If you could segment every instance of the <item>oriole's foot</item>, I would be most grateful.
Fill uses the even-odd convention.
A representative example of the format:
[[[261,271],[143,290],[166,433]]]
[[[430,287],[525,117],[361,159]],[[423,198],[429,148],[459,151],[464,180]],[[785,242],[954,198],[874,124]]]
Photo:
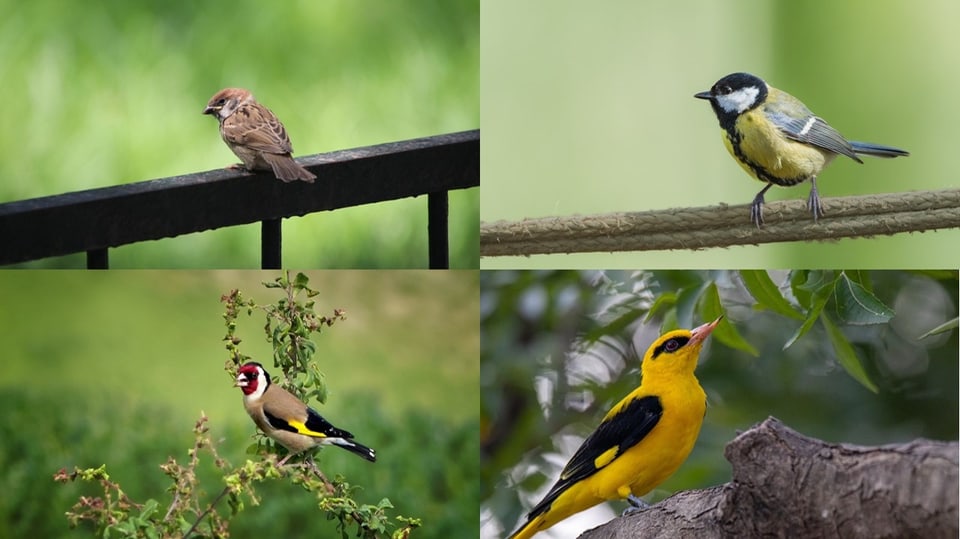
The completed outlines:
[[[652,506],[640,498],[632,494],[627,497],[626,501],[633,507],[629,507],[620,515],[623,516],[644,510]]]

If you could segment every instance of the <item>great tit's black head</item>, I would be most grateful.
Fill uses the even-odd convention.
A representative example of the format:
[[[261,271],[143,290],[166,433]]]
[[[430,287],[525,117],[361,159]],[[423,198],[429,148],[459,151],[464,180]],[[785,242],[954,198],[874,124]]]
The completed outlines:
[[[722,125],[733,120],[741,114],[756,107],[765,102],[768,94],[768,88],[765,82],[758,77],[747,73],[733,73],[722,78],[714,84],[710,91],[697,93],[694,97],[709,100],[716,114]]]

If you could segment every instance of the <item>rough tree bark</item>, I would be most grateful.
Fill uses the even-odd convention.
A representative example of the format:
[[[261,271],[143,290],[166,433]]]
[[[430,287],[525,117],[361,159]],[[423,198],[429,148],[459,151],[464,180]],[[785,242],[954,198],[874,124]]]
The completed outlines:
[[[788,428],[774,418],[769,419],[743,433],[726,446],[725,455],[732,465],[733,479],[727,484],[703,490],[681,492],[647,509],[619,518],[582,534],[580,539],[607,539],[669,537],[725,538],[782,537],[801,538],[954,538],[958,536],[960,481],[958,477],[958,443],[919,439],[908,443],[872,447],[829,443],[806,437]]]

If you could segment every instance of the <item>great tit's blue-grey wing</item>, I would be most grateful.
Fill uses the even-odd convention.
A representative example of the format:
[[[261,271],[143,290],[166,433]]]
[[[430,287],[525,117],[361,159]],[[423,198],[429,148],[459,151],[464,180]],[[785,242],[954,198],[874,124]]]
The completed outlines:
[[[848,141],[836,130],[820,118],[815,116],[804,105],[794,98],[790,99],[784,99],[787,95],[780,92],[781,98],[777,100],[768,100],[762,109],[767,118],[783,132],[785,136],[793,140],[815,146],[831,152],[847,156],[858,162],[862,162]]]

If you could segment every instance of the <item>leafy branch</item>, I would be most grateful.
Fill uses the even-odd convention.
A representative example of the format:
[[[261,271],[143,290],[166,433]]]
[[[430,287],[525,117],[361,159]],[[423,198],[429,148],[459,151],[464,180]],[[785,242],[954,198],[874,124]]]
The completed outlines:
[[[129,498],[118,483],[110,478],[105,464],[97,468],[60,469],[53,477],[56,482],[67,483],[79,481],[98,484],[103,494],[96,496],[82,496],[66,515],[71,528],[85,522],[93,525],[99,537],[198,537],[229,538],[229,520],[245,508],[245,500],[257,507],[262,501],[254,489],[255,483],[285,479],[315,495],[318,507],[330,520],[336,520],[340,535],[345,538],[349,528],[356,526],[356,536],[368,539],[390,536],[395,539],[405,539],[421,524],[421,520],[398,515],[391,518],[387,512],[394,507],[387,497],[374,504],[361,504],[353,499],[360,487],[349,484],[341,474],[329,480],[310,458],[303,463],[278,466],[277,446],[259,432],[247,454],[264,454],[262,459],[246,461],[236,468],[219,455],[216,442],[209,436],[206,416],[202,414],[193,429],[194,441],[185,464],[170,456],[159,468],[171,479],[171,500],[165,512],[155,498],[139,503]],[[283,276],[263,285],[267,288],[283,290],[283,296],[275,304],[259,305],[243,296],[239,290],[233,290],[221,298],[225,306],[226,348],[230,356],[224,368],[234,377],[238,366],[252,359],[240,351],[241,340],[237,333],[238,318],[245,310],[248,316],[259,310],[267,316],[264,331],[273,348],[274,365],[282,370],[283,386],[305,401],[311,398],[324,402],[328,396],[323,374],[312,361],[316,348],[311,337],[345,318],[343,309],[335,309],[331,316],[319,316],[314,312],[316,291],[308,287],[308,277],[298,273],[293,280],[286,271]],[[201,502],[207,497],[196,474],[203,454],[211,459],[225,486],[209,503]],[[230,511],[222,515],[216,508],[225,498]]]

